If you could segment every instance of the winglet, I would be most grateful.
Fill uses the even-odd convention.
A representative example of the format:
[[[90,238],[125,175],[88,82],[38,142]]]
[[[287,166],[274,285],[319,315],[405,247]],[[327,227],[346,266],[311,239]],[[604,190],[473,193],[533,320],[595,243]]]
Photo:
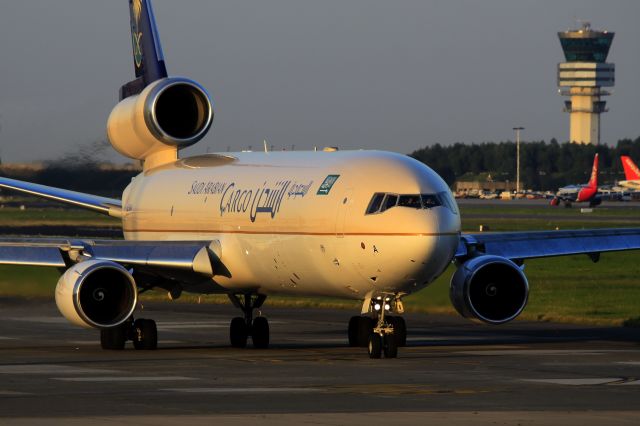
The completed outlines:
[[[167,73],[164,58],[152,7],[151,0],[129,0],[134,68],[136,79],[122,86],[120,90],[120,100],[139,93],[148,85],[157,80],[167,77]]]
[[[594,157],[594,161],[593,163],[591,175],[588,185],[590,187],[597,187],[598,167],[598,158],[599,154],[597,152]]]
[[[637,166],[629,156],[620,156],[621,160],[624,170],[626,180],[640,180],[640,171]]]

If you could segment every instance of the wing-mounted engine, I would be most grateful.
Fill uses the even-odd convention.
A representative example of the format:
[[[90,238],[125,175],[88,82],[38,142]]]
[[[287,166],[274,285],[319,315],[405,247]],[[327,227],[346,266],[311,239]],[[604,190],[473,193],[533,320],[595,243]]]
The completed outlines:
[[[106,328],[118,326],[130,318],[137,305],[137,291],[136,284],[132,276],[122,265],[106,260],[87,260],[74,265],[67,270],[60,278],[56,287],[55,296],[57,307],[64,317],[72,323],[87,328]]]
[[[514,319],[520,314],[527,304],[529,288],[527,279],[521,269],[514,263],[508,259],[499,256],[483,255],[468,260],[459,267],[452,277],[450,288],[450,299],[457,311],[464,317],[475,319],[492,324],[500,324],[508,322]]]
[[[107,131],[110,142],[116,150],[127,157],[145,161],[144,169],[148,169],[177,159],[177,150],[194,144],[206,135],[211,126],[213,118],[213,110],[210,98],[206,90],[196,82],[188,79],[175,77],[157,80],[144,88],[141,93],[126,98],[116,105],[108,120]]]

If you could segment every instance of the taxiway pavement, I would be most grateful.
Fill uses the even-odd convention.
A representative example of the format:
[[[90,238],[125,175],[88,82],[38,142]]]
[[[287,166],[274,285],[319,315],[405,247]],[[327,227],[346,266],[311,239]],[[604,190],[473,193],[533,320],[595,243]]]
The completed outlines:
[[[54,302],[0,299],[0,424],[47,424],[55,420],[69,424],[173,424],[184,422],[191,424],[363,424],[580,424],[639,424],[638,397],[640,390],[640,329],[517,322],[497,327],[477,324],[455,317],[418,314],[406,315],[409,330],[408,347],[401,348],[397,359],[369,360],[364,348],[348,348],[345,328],[352,311],[268,307],[262,312],[270,319],[272,347],[268,350],[234,349],[228,346],[228,324],[236,310],[230,306],[154,302],[147,304],[139,316],[157,320],[159,332],[159,349],[155,351],[135,351],[129,342],[125,351],[102,351],[96,331],[73,328],[58,314]]]

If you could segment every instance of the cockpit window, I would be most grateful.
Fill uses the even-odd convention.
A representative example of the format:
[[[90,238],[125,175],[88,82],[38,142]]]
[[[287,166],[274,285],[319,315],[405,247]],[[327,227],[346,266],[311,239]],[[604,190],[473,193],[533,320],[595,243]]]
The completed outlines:
[[[441,206],[450,209],[454,214],[458,214],[455,202],[449,192],[445,191],[435,194],[404,194],[400,195],[388,193],[375,193],[372,198],[367,209],[366,214],[370,214],[381,213],[393,207],[401,207],[417,209],[429,209]]]
[[[422,208],[421,198],[420,195],[400,195],[397,205],[401,207],[406,207],[418,209]]]
[[[370,214],[378,212],[385,196],[385,194],[383,193],[375,193],[371,201],[367,210],[367,214]]]
[[[457,215],[458,213],[456,206],[456,204],[450,192],[446,191],[444,191],[439,193],[438,192],[438,196],[441,201],[443,205],[450,209],[453,213]]]
[[[421,194],[421,197],[423,208],[427,209],[435,207],[442,205],[440,201],[438,196],[435,194]]]
[[[384,200],[382,207],[380,211],[383,212],[391,208],[396,206],[398,200],[398,196],[393,194],[387,194]]]

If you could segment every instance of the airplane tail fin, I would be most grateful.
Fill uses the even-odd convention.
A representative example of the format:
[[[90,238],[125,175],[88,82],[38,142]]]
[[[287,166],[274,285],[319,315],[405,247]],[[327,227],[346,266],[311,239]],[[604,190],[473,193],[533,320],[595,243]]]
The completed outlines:
[[[122,86],[120,90],[120,100],[140,93],[145,87],[157,80],[167,77],[167,72],[161,45],[151,3],[151,0],[129,0],[132,44],[133,50],[133,59],[136,79]]]
[[[640,180],[640,171],[636,165],[633,161],[629,156],[621,156],[621,160],[624,170],[626,180]]]
[[[594,157],[594,161],[593,163],[591,175],[588,185],[590,187],[597,187],[598,167],[598,158],[599,154],[597,152]]]

